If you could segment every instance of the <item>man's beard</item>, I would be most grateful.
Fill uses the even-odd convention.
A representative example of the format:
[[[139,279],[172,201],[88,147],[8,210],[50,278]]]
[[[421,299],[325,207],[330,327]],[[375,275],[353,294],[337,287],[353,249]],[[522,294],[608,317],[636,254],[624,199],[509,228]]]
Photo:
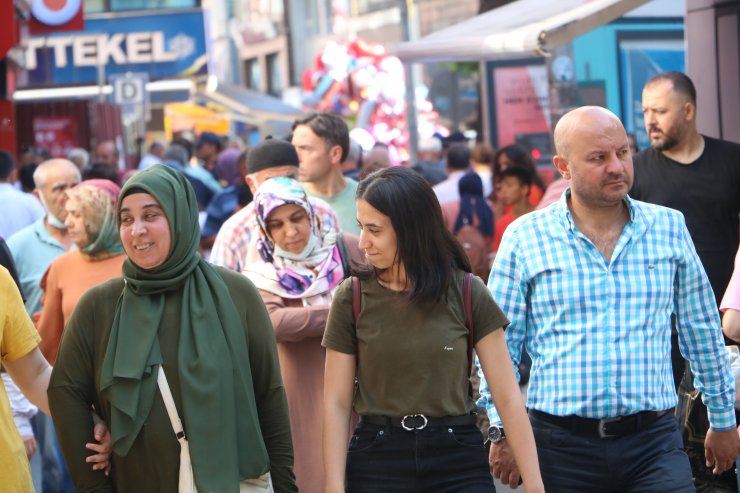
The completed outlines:
[[[664,137],[660,140],[655,140],[651,139],[651,147],[659,151],[664,151],[673,148],[678,145],[679,141],[676,137],[665,132],[661,131],[662,137]],[[648,134],[654,130],[661,130],[656,127],[650,127]]]

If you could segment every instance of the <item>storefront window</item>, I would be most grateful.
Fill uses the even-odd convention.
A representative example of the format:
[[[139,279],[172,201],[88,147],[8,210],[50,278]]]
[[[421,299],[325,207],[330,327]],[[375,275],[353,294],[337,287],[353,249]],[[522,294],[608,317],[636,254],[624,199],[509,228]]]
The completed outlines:
[[[277,53],[267,55],[266,60],[268,80],[268,93],[275,96],[280,96],[281,90],[281,80],[280,59]]]
[[[257,58],[253,58],[245,61],[245,66],[246,84],[248,88],[253,89],[259,91],[261,82],[261,73],[259,61]]]

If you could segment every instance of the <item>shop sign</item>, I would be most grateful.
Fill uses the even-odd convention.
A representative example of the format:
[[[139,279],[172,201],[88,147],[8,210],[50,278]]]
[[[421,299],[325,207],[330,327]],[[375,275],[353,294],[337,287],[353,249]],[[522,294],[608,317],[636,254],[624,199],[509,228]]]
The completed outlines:
[[[548,84],[548,77],[545,65],[524,65],[520,66],[498,66],[493,69],[492,80],[495,93],[494,102],[496,110],[496,119],[497,141],[498,147],[519,143],[524,136],[533,135],[544,135],[545,140],[549,140],[550,124]]]
[[[26,58],[30,86],[96,83],[102,74],[106,82],[111,76],[134,72],[148,73],[151,79],[190,76],[208,74],[208,45],[205,34],[205,26],[203,10],[178,13],[96,17],[87,17],[84,31],[55,33],[48,36],[32,37],[29,41]]]
[[[32,35],[61,31],[79,31],[84,29],[83,0],[31,0],[31,10],[32,16],[29,22],[29,30]]]

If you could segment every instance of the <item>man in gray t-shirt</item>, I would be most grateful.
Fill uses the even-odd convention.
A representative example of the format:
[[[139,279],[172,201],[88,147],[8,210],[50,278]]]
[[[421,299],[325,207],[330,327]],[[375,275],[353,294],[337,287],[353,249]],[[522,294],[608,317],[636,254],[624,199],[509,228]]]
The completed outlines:
[[[322,199],[331,205],[339,219],[342,231],[360,235],[356,220],[355,192],[358,183],[342,174],[342,163],[346,160],[349,150],[349,133],[347,125],[342,118],[334,114],[322,112],[312,114],[294,123],[292,142],[296,149],[299,159],[299,177],[308,196]]]

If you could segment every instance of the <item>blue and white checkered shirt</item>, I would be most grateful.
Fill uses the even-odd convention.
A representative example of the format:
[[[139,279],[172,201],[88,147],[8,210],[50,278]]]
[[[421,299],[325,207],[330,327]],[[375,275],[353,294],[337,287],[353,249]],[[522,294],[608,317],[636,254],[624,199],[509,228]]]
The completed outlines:
[[[523,340],[533,361],[527,399],[528,408],[560,416],[573,415],[592,418],[617,417],[647,410],[665,410],[677,404],[670,357],[671,314],[676,313],[681,353],[691,362],[697,388],[703,395],[712,429],[720,432],[734,428],[734,383],[723,341],[718,312],[712,291],[680,212],[626,198],[631,217],[619,238],[609,263],[592,242],[578,230],[568,207],[569,190],[558,202],[545,209],[524,216],[508,226],[495,260],[488,285],[493,297],[511,321],[506,333],[508,349],[515,368],[520,360]],[[492,423],[500,423],[487,383],[483,377],[479,405],[486,408]]]

